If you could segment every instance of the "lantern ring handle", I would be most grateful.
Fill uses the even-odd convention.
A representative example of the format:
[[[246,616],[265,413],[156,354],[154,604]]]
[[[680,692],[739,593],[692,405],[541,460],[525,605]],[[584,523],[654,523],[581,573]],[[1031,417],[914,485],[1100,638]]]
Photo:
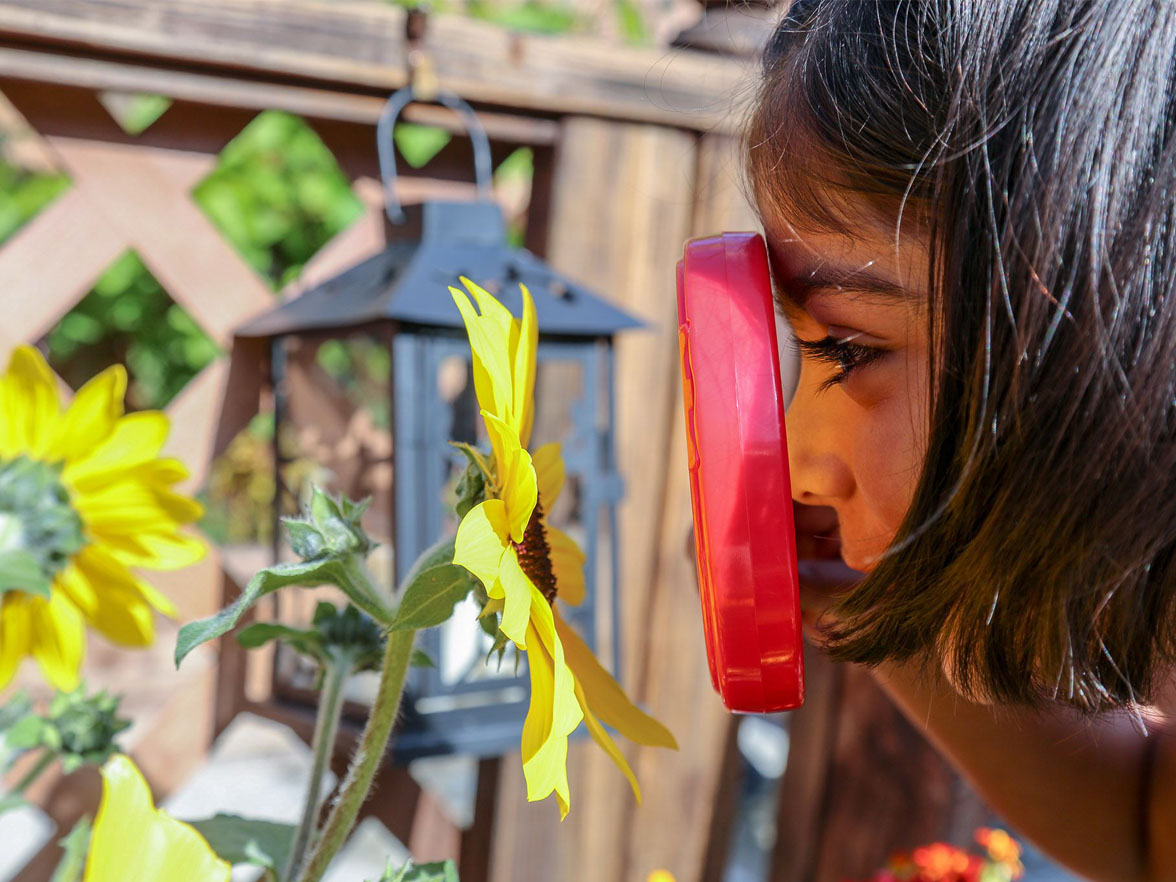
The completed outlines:
[[[389,98],[379,116],[377,127],[377,144],[382,182],[385,198],[385,211],[390,221],[396,224],[403,223],[406,217],[396,194],[397,174],[393,130],[396,120],[405,107],[417,99],[412,85],[397,91]],[[442,89],[431,95],[429,100],[446,106],[458,113],[462,118],[473,146],[476,178],[479,198],[488,200],[492,197],[491,184],[491,155],[489,139],[475,112],[470,105],[455,93]]]

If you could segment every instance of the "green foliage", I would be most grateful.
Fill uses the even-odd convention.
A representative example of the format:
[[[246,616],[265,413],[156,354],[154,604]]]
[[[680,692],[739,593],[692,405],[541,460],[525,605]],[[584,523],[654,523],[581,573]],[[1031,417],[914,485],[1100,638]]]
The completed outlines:
[[[373,584],[364,564],[365,557],[376,546],[361,528],[360,520],[370,500],[355,502],[343,495],[336,500],[314,486],[309,511],[300,519],[283,519],[291,544],[304,559],[297,562],[279,563],[255,573],[239,597],[229,606],[210,617],[183,625],[178,635],[175,656],[177,666],[196,647],[229,632],[258,600],[283,587],[333,585],[341,589],[351,602],[379,622],[386,623],[391,620],[391,612]],[[248,639],[262,639],[255,632]]]
[[[34,172],[0,161],[0,243],[4,242],[27,222],[66,190],[70,184],[69,178],[62,174],[49,174]]]
[[[393,630],[417,630],[441,625],[451,617],[455,606],[472,591],[472,578],[466,568],[450,563],[424,569],[407,585],[402,594],[396,616],[391,625]]]
[[[245,864],[263,867],[272,872],[285,865],[294,838],[295,828],[291,825],[224,814],[218,814],[211,818],[187,822],[200,833],[219,857],[231,864]]]
[[[19,719],[11,723],[5,733],[6,746],[19,750],[47,749],[58,756],[66,774],[86,764],[99,766],[120,749],[114,739],[131,725],[130,721],[119,717],[118,712],[121,696],[108,694],[104,690],[87,697],[84,685],[72,692],[55,694],[46,715],[39,715],[29,710]]]
[[[444,148],[452,139],[452,134],[440,128],[410,123],[400,123],[395,126],[393,138],[397,150],[406,163],[416,170],[422,168]]]
[[[277,289],[294,279],[312,255],[360,215],[363,207],[329,150],[303,120],[284,112],[266,111],[258,115],[222,152],[216,169],[192,191],[195,200],[248,263]]]
[[[113,363],[126,364],[130,378],[127,394],[127,408],[135,410],[164,407],[202,368],[218,356],[220,350],[182,307],[175,303],[132,250],[119,257],[97,282],[92,290],[48,333],[48,361],[74,389]]]
[[[472,0],[466,4],[466,11],[471,17],[494,23],[515,31],[543,34],[562,34],[586,29],[588,23],[572,6],[558,3],[545,3],[538,0],[524,0],[520,3],[505,4],[483,0]]]
[[[64,852],[50,882],[78,882],[82,879],[91,833],[91,822],[88,815],[84,815],[75,825],[69,834],[58,842]]]
[[[456,864],[450,860],[425,864],[415,864],[411,861],[400,869],[394,869],[390,861],[378,882],[459,882]]]

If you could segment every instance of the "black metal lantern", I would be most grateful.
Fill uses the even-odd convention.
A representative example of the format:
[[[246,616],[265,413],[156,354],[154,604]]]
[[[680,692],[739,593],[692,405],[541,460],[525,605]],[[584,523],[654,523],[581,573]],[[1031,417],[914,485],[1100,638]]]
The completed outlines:
[[[382,252],[239,328],[240,340],[268,341],[273,392],[276,487],[273,518],[296,513],[299,496],[312,479],[353,497],[374,496],[364,527],[384,548],[371,562],[374,575],[389,586],[400,583],[419,554],[454,528],[453,486],[465,467],[464,457],[447,442],[486,443],[473,387],[469,347],[459,313],[447,289],[464,275],[494,293],[516,315],[521,314],[520,282],[534,298],[539,331],[534,445],[560,440],[567,471],[566,487],[549,519],[577,539],[586,554],[586,598],[579,607],[562,607],[566,616],[619,676],[616,507],[624,491],[614,456],[614,335],[641,323],[555,271],[530,252],[509,246],[501,208],[489,199],[490,153],[488,139],[466,102],[443,93],[436,99],[463,115],[473,141],[480,199],[468,202],[427,202],[421,208],[419,238],[393,240]],[[446,752],[490,756],[517,748],[528,701],[525,667],[515,665],[510,647],[500,670],[485,661],[492,642],[479,626],[472,600],[446,626],[424,632],[417,642],[437,664],[411,670],[392,751],[397,762]],[[380,120],[378,138],[389,220],[398,225],[407,219],[396,198],[391,130],[398,114],[414,97],[408,88],[391,97]],[[310,701],[297,657],[278,649],[274,687],[276,696]]]

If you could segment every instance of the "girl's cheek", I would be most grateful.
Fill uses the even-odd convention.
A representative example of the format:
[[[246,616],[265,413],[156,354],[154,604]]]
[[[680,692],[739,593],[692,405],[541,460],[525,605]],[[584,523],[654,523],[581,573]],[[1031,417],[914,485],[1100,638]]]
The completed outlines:
[[[857,482],[877,519],[893,532],[901,523],[911,502],[921,469],[925,447],[927,422],[925,382],[925,372],[907,370],[907,359],[896,353],[893,364],[878,363],[876,376],[851,377],[847,387],[856,379],[863,381],[855,390],[847,389],[847,394],[857,395],[862,418],[855,468]]]

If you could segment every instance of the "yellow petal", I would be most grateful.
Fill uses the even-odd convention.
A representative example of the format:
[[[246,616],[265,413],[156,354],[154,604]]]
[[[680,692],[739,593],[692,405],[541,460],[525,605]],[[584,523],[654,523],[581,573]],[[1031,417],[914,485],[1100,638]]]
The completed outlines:
[[[13,351],[5,378],[7,393],[6,410],[2,417],[10,424],[8,442],[17,448],[8,452],[25,451],[37,458],[42,458],[60,414],[60,408],[54,376],[38,349],[28,345],[20,345]]]
[[[613,678],[599,663],[592,652],[571,626],[562,619],[556,610],[554,614],[556,628],[565,648],[567,659],[592,708],[600,720],[635,742],[652,746],[661,746],[676,749],[678,745],[672,734],[660,723],[636,707]]]
[[[499,416],[507,416],[511,407],[510,382],[511,377],[506,339],[497,339],[493,325],[478,316],[466,295],[458,289],[450,287],[451,294],[462,315],[471,347],[476,396],[481,407]]]
[[[150,790],[142,775],[128,757],[116,754],[103,766],[103,796],[94,824],[83,882],[229,882],[230,865],[219,859],[196,830],[155,808]]]
[[[498,466],[497,476],[501,497],[505,505],[511,539],[517,543],[521,542],[538,498],[537,479],[530,455],[520,444],[517,434],[508,424],[486,411],[482,411],[495,453]]]
[[[534,468],[536,473],[539,498],[545,512],[550,513],[561,491],[565,481],[565,466],[561,453],[561,443],[553,442],[535,449],[531,455]]]
[[[526,286],[520,284],[523,304],[523,310],[513,362],[514,374],[514,414],[519,423],[519,434],[523,446],[529,445],[534,416],[533,395],[535,377],[538,333],[536,315],[533,301]]]
[[[504,503],[497,499],[489,499],[472,508],[459,524],[455,540],[454,563],[466,568],[480,580],[488,592],[494,592],[502,559],[508,544],[508,530]]]
[[[554,704],[552,716],[553,731],[565,737],[576,729],[583,717],[581,708],[575,697],[575,677],[565,658],[565,651],[556,628],[554,610],[538,589],[531,585],[531,619],[536,631],[543,643],[546,654],[553,660],[555,681]]]
[[[475,300],[488,332],[493,334],[508,355],[513,354],[518,342],[514,338],[517,333],[516,323],[513,316],[505,306],[486,290],[463,275],[459,279]]]
[[[208,551],[206,544],[198,538],[174,531],[141,531],[132,535],[93,526],[90,530],[94,543],[103,545],[112,556],[127,566],[161,570],[181,569],[202,559]]]
[[[72,460],[83,456],[110,434],[119,418],[123,415],[127,376],[125,368],[117,363],[103,371],[82,386],[58,423],[46,451],[46,458],[50,461]]]
[[[74,507],[87,525],[111,531],[129,533],[177,526],[195,521],[203,515],[203,506],[197,501],[157,486],[153,486],[132,480],[114,480],[94,492],[76,493],[73,498]]]
[[[585,554],[571,537],[557,528],[547,525],[546,532],[557,588],[559,600],[574,606],[581,605],[586,594],[586,586],[584,574]]]
[[[575,689],[577,698],[584,713],[585,722],[589,732],[596,743],[604,749],[628,780],[639,804],[641,801],[641,793],[639,785],[633,772],[627,761],[609,734],[600,724],[592,713],[589,704],[581,686],[577,683]]]
[[[503,554],[498,575],[499,586],[493,596],[502,596],[505,601],[503,616],[500,623],[500,630],[521,649],[528,649],[527,636],[531,610],[533,585],[520,567],[515,550],[511,547]]]
[[[552,728],[556,688],[556,678],[553,664],[533,626],[529,626],[528,637],[532,648],[528,653],[528,666],[531,684],[531,701],[523,729],[521,746],[528,801],[543,800],[554,791],[560,804],[561,820],[566,814],[571,801],[566,772],[567,735],[559,736]]]
[[[79,674],[85,647],[84,623],[81,614],[63,592],[53,589],[48,600],[36,597],[30,599],[29,641],[32,655],[49,683],[58,690],[71,691],[78,687],[80,679]]]
[[[32,632],[31,615],[31,601],[35,598],[18,592],[7,592],[0,599],[0,690],[4,689],[11,681],[22,659],[30,653],[29,638]]]
[[[86,455],[67,464],[62,474],[64,482],[82,492],[93,491],[120,477],[125,470],[156,458],[166,440],[169,426],[167,415],[157,411],[143,411],[125,416],[118,420],[110,434]]]
[[[129,646],[149,646],[154,638],[154,616],[150,605],[140,589],[140,584],[123,565],[92,545],[81,551],[59,576],[56,582],[92,626],[113,642]]]

